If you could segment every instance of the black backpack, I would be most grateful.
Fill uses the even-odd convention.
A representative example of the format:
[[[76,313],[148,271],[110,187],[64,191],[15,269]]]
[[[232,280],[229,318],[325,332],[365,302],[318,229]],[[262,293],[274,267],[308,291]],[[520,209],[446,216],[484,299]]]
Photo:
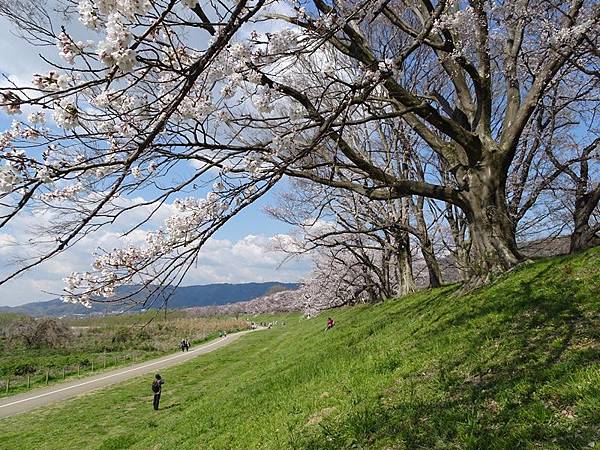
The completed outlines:
[[[156,393],[160,392],[160,382],[159,380],[155,380],[152,384],[152,390],[155,394]]]

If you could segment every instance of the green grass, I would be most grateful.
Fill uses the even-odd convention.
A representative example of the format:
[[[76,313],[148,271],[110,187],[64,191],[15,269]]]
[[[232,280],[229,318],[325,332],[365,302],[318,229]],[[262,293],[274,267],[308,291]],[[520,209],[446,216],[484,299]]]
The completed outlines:
[[[452,297],[455,286],[431,290],[381,304],[328,311],[336,320],[335,328],[325,333],[325,317],[305,321],[297,316],[286,316],[286,325],[248,335],[232,345],[161,374],[166,380],[160,412],[151,411],[150,376],[55,406],[0,421],[0,448],[5,449],[126,449],[335,449],[358,448],[391,449],[416,448],[465,449],[572,449],[600,445],[600,248],[574,257],[558,258],[525,266],[467,297]]]
[[[178,351],[181,338],[188,337],[194,346],[218,336],[218,330],[236,331],[247,326],[245,321],[227,317],[209,318],[189,318],[181,311],[170,311],[167,317],[149,312],[77,319],[63,319],[67,326],[76,327],[68,345],[55,348],[29,348],[8,346],[2,332],[8,329],[10,322],[19,319],[18,315],[0,314],[0,398],[12,395],[45,385],[47,374],[49,384],[79,377],[85,377],[105,369],[109,370],[121,366],[144,361]],[[9,391],[5,390],[8,379]]]

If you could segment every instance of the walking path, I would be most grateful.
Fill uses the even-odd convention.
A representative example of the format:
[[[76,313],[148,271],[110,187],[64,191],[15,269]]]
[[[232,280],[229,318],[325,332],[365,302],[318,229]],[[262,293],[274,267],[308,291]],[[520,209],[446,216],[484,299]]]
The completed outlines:
[[[42,406],[61,401],[65,399],[80,395],[142,375],[157,372],[161,370],[182,363],[200,355],[205,354],[227,345],[253,330],[249,330],[228,335],[224,337],[196,347],[189,351],[179,353],[117,369],[86,378],[58,384],[45,388],[37,389],[13,396],[0,399],[0,419],[6,417],[29,411]]]

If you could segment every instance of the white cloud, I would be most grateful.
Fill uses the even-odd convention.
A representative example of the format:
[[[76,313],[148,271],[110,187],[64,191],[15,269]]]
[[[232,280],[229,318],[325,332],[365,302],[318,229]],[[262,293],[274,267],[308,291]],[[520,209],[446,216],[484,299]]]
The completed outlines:
[[[5,257],[9,256],[12,250],[17,244],[15,237],[10,234],[6,233],[0,233],[0,256]]]
[[[33,73],[43,70],[49,66],[39,57],[40,53],[47,57],[58,54],[56,47],[37,48],[29,44],[23,39],[15,34],[14,26],[4,18],[0,18],[0,54],[2,54],[2,62],[0,62],[0,70],[9,76],[10,80],[16,83],[30,83]]]
[[[187,273],[182,285],[189,285],[228,282],[233,283],[271,281],[298,281],[309,271],[309,261],[297,258],[280,266],[287,254],[274,250],[274,243],[284,235],[269,236],[260,234],[249,234],[238,240],[212,238],[207,241],[194,265]],[[123,237],[123,231],[142,220],[152,208],[148,206],[141,206],[120,217],[111,228],[104,228],[83,238],[73,247],[0,287],[0,306],[6,306],[53,298],[62,291],[63,285],[62,279],[71,272],[90,270],[93,254],[99,248],[107,250],[132,244],[143,244],[146,230],[138,229]],[[39,250],[27,244],[33,230],[53,222],[52,214],[37,214],[18,215],[5,233],[0,234],[0,275],[6,275],[15,269],[14,261],[37,254]],[[144,229],[156,229],[174,211],[173,204],[164,204]],[[140,204],[144,199],[119,199],[120,204]],[[45,290],[56,295],[45,294]]]

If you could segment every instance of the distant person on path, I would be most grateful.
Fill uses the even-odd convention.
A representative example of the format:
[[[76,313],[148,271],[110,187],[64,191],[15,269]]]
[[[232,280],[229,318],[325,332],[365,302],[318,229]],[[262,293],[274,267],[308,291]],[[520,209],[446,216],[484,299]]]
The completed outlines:
[[[187,347],[186,339],[182,339],[181,344],[180,342],[180,347],[182,352],[186,351]]]
[[[186,338],[185,341],[185,350],[188,351],[189,351],[189,350],[191,346],[189,339]]]
[[[164,380],[162,380],[160,375],[156,373],[155,378],[155,379],[152,384],[153,398],[153,406],[154,410],[158,410],[159,409],[159,405],[162,387],[163,383],[164,385]]]
[[[332,318],[328,318],[327,322],[327,326],[326,330],[330,330],[329,329],[333,328],[334,324],[335,324]]]

